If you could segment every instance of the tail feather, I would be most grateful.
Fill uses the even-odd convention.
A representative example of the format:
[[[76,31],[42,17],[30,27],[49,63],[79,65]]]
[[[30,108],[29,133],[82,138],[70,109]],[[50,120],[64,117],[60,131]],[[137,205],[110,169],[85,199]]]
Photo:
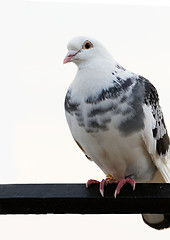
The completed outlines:
[[[142,216],[145,223],[151,227],[155,229],[159,230],[163,229],[168,228],[170,227],[170,215],[164,214],[166,215],[162,214],[143,214]]]
[[[142,214],[143,219],[146,224],[151,227],[158,230],[165,229],[170,227],[170,214]],[[157,171],[151,182],[158,183],[166,183],[164,182],[170,183],[170,165],[168,165],[164,160],[163,162],[162,160],[157,162],[157,166],[159,170],[160,171]]]

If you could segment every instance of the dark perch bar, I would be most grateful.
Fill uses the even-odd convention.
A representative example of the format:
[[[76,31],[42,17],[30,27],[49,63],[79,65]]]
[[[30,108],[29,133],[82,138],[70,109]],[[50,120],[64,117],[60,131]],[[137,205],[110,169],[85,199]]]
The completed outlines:
[[[61,214],[67,213],[74,214],[118,214],[149,213],[170,213],[170,184],[144,184],[136,184],[136,188],[134,192],[129,184],[125,185],[115,200],[114,195],[114,191],[116,187],[116,184],[107,185],[105,193],[105,198],[101,197],[98,184],[92,186],[88,189],[86,189],[85,184],[6,184],[0,185],[0,214],[48,214],[46,213]]]

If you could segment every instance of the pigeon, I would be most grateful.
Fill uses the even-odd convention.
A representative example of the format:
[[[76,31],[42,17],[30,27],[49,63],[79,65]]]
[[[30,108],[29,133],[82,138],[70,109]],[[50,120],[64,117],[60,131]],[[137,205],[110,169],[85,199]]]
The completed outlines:
[[[68,89],[65,99],[65,111],[66,117],[72,136],[77,144],[89,160],[94,161],[101,170],[106,174],[106,178],[100,182],[100,192],[104,197],[104,187],[109,183],[117,182],[117,186],[114,195],[115,198],[119,194],[122,187],[129,182],[135,190],[135,183],[170,183],[170,160],[169,156],[170,142],[162,111],[159,102],[159,97],[156,89],[149,80],[126,69],[114,60],[111,55],[101,43],[95,39],[81,36],[72,39],[68,44],[68,52],[63,61],[64,64],[71,62],[76,64],[78,68],[77,74]],[[170,215],[166,214],[143,214],[143,219],[146,224],[155,229],[162,229],[170,227]],[[86,185],[87,187],[98,182],[97,180],[89,179]]]

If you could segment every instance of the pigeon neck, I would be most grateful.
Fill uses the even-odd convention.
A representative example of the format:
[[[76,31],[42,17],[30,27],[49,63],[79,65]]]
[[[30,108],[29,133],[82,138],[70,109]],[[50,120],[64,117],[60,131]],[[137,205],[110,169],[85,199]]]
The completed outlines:
[[[112,69],[115,67],[115,69],[117,64],[115,60],[109,57],[108,58],[104,57],[106,58],[101,58],[97,59],[95,58],[90,60],[90,59],[87,61],[81,61],[78,63],[77,64],[78,70],[91,70],[95,71],[94,70],[98,71],[100,70],[105,71],[109,69],[109,68]]]

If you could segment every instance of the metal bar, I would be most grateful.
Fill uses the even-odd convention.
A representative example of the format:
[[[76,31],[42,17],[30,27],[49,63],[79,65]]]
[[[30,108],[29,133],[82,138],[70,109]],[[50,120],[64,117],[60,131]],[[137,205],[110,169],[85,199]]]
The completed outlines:
[[[94,185],[87,189],[86,190],[85,184],[6,184],[0,185],[0,214],[45,214],[49,213],[60,214],[68,213],[73,214],[121,214],[144,213],[165,213],[170,214],[170,184],[158,184],[154,183],[146,184],[138,183],[134,192],[129,184],[125,185],[115,200],[114,195],[114,191],[116,187],[116,184],[111,184],[106,187],[105,193],[105,197],[101,197],[98,184]]]

